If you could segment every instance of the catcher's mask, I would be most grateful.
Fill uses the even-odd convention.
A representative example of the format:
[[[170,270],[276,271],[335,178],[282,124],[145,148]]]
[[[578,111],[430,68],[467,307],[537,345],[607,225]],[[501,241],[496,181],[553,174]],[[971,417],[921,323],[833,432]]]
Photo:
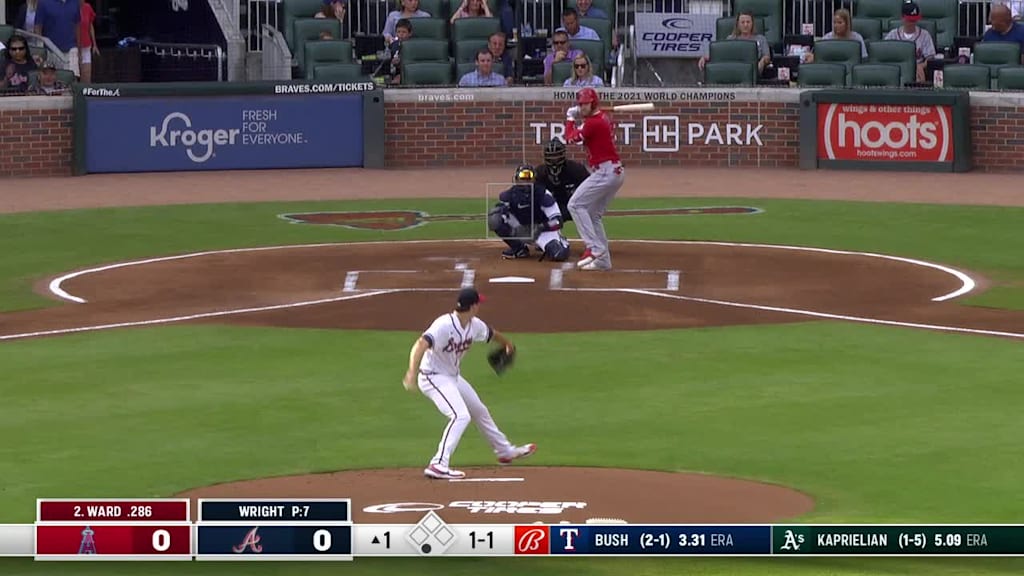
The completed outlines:
[[[524,164],[518,166],[515,173],[514,179],[516,184],[523,183],[533,183],[535,179],[535,172],[532,165]]]

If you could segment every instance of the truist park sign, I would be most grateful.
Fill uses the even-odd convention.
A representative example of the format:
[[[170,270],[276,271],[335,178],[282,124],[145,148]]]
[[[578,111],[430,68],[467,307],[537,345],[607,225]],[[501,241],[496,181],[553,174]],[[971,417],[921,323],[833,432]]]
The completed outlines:
[[[899,170],[966,171],[971,167],[971,149],[969,135],[969,94],[965,92],[864,91],[812,91],[801,94],[801,168],[855,168]]]

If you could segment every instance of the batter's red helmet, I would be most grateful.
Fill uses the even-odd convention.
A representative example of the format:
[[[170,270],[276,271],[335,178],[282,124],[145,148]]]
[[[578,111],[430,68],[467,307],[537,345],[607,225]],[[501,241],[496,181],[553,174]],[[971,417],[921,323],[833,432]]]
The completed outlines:
[[[600,103],[597,91],[590,87],[587,87],[580,90],[577,95],[577,103],[581,104],[586,103],[592,103],[596,108]]]

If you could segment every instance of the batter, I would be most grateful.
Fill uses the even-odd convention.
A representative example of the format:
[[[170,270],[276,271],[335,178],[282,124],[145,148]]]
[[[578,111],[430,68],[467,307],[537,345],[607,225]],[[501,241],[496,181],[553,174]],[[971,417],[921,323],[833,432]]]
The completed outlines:
[[[501,465],[534,454],[537,447],[533,443],[520,446],[513,445],[495,423],[489,411],[469,382],[460,376],[460,361],[474,342],[489,342],[494,338],[511,353],[515,348],[511,341],[477,317],[482,298],[474,288],[464,288],[458,295],[455,311],[438,317],[411,348],[409,366],[402,383],[410,392],[417,388],[434,402],[440,412],[448,418],[435,454],[423,474],[430,479],[465,479],[465,472],[450,468],[451,458],[471,420],[475,421],[477,427],[490,444]]]

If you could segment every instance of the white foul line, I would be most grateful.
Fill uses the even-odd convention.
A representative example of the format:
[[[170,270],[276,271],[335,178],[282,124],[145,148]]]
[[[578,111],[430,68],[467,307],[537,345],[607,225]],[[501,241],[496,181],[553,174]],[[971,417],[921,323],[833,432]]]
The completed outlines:
[[[395,292],[397,290],[380,290],[345,296],[293,303],[195,314],[189,315],[141,321],[125,322],[100,325],[61,329],[6,335],[0,335],[0,341],[34,337],[103,330],[108,329],[162,324],[214,317],[290,308],[344,301]]]
[[[870,318],[781,307],[740,303],[695,297],[691,297],[639,289],[620,289],[621,292],[632,293],[695,302],[759,310],[795,314],[829,319],[850,321],[873,324],[928,329],[933,330],[1008,337],[1017,338],[1024,338],[1024,333],[1019,333],[990,330],[965,328],[888,320]]]
[[[453,479],[449,479],[449,482],[521,482],[525,481],[525,478],[513,478],[509,477],[507,478],[469,478]]]

